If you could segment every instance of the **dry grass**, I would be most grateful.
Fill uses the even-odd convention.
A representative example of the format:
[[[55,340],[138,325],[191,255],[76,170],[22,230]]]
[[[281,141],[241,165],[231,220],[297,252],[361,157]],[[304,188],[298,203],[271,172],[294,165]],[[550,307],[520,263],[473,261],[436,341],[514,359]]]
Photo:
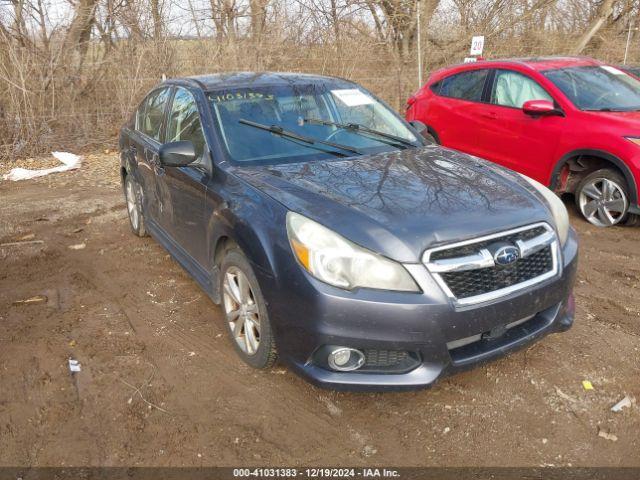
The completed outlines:
[[[169,77],[238,70],[307,72],[344,77],[357,81],[387,101],[392,106],[402,112],[406,98],[417,88],[417,71],[414,50],[403,58],[388,44],[380,43],[373,35],[353,29],[345,31],[339,42],[302,40],[274,28],[259,40],[246,38],[220,41],[212,37],[189,40],[166,39],[126,40],[110,43],[92,41],[82,58],[75,52],[67,53],[54,35],[46,48],[35,40],[24,45],[0,32],[0,40],[7,48],[0,48],[0,157],[6,160],[26,157],[56,149],[66,149],[83,152],[115,146],[118,130],[145,93],[165,75]],[[554,33],[535,31],[502,33],[487,38],[485,52],[486,57],[554,55],[569,53],[578,35]],[[430,39],[423,42],[423,62],[425,73],[462,60],[468,51],[470,33],[462,29],[441,28],[430,31]],[[617,64],[623,60],[626,37],[624,31],[603,31],[589,44],[588,54]],[[631,48],[631,61],[638,59],[638,48]]]

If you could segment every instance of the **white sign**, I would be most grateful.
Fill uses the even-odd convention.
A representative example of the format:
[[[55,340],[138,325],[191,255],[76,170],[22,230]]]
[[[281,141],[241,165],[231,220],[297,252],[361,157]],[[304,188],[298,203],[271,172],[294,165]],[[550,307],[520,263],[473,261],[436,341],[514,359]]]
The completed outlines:
[[[374,103],[373,99],[358,89],[342,89],[338,90],[332,90],[331,93],[347,106],[352,107],[363,105],[373,104]]]
[[[477,62],[477,58],[473,57],[465,57],[463,63],[472,63]]]
[[[478,56],[482,55],[484,45],[485,37],[483,36],[473,36],[472,39],[470,51],[470,55],[474,56]]]

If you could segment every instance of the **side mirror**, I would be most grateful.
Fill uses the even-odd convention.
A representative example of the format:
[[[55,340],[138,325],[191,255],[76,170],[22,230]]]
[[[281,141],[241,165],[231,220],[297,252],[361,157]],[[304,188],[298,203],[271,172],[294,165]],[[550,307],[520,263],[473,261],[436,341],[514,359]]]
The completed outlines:
[[[563,116],[562,111],[555,107],[554,103],[548,100],[529,100],[524,103],[522,108],[523,112],[527,115],[534,116],[551,116],[555,115],[559,116]]]
[[[427,126],[422,122],[417,120],[408,121],[411,126],[412,125],[415,130],[429,143],[434,144],[438,144],[438,142],[432,134],[428,130]]]
[[[427,126],[422,122],[418,120],[412,120],[408,122],[416,131],[422,135],[427,132]]]
[[[196,160],[196,154],[194,146],[191,141],[177,141],[164,144],[159,148],[159,157],[161,165],[171,167],[177,167],[186,166],[192,163]]]

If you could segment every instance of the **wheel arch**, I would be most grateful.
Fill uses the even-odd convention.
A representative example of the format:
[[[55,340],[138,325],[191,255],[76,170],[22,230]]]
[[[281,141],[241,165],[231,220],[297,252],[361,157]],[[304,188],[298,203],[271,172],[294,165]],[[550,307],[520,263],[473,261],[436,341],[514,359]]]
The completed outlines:
[[[121,150],[120,154],[119,171],[120,175],[121,183],[124,189],[124,183],[125,179],[128,175],[132,175],[135,180],[140,183],[140,179],[138,178],[135,160],[131,158],[131,156],[126,154],[124,150]]]
[[[629,189],[630,204],[634,206],[638,204],[638,191],[635,179],[631,171],[622,159],[606,151],[594,149],[578,149],[570,152],[564,155],[555,165],[552,172],[549,187],[554,191],[561,187],[562,177],[562,172],[564,168],[570,161],[579,159],[582,157],[587,157],[599,160],[604,164],[611,164],[623,175]]]
[[[209,223],[209,253],[210,263],[208,267],[212,278],[212,293],[215,301],[220,298],[219,281],[220,267],[225,253],[231,249],[236,248],[242,252],[254,269],[257,279],[269,281],[276,278],[276,250],[281,239],[271,231],[271,226],[266,222],[262,222],[256,218],[245,219],[240,222],[240,217],[236,216],[232,210],[228,209],[213,215]],[[261,282],[261,287],[264,291],[268,287]]]

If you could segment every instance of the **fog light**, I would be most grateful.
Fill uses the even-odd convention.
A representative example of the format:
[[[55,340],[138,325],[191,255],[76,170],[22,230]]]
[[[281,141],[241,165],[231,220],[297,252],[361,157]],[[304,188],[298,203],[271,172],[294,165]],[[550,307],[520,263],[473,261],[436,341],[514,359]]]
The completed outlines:
[[[333,350],[328,357],[328,363],[331,368],[338,371],[351,371],[356,370],[363,366],[365,362],[364,354],[360,350],[344,347],[340,347]]]
[[[351,353],[349,349],[342,349],[337,351],[332,354],[333,364],[337,367],[343,367],[348,364],[351,356]]]

